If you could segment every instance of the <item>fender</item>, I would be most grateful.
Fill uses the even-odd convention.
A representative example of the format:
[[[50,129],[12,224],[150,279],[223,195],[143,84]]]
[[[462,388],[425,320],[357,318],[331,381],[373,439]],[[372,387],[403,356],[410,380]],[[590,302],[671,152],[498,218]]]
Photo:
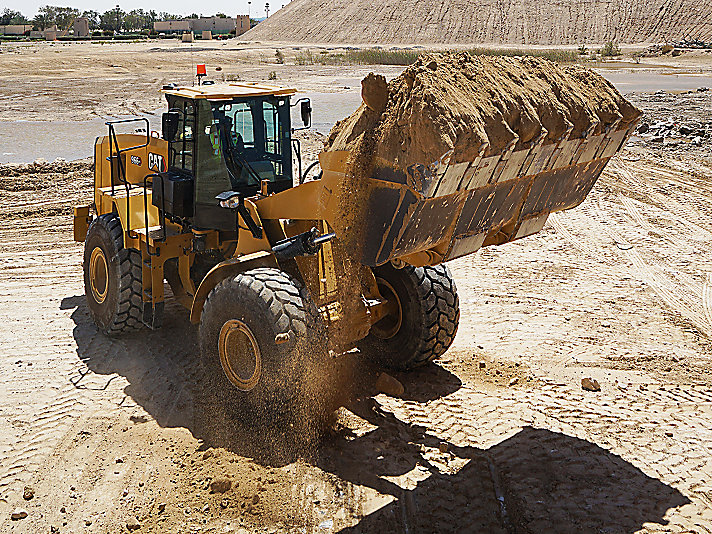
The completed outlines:
[[[210,291],[223,280],[227,278],[248,270],[260,267],[271,267],[278,268],[278,264],[276,259],[272,253],[268,251],[260,251],[227,260],[220,263],[211,269],[202,281],[195,294],[191,308],[190,321],[195,324],[199,323],[204,304]]]

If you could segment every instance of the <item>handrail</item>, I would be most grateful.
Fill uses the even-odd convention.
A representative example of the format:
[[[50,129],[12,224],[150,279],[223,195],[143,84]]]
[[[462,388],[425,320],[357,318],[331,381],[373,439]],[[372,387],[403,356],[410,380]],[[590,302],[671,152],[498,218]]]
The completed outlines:
[[[112,162],[114,155],[114,147],[116,150],[116,157],[119,174],[118,179],[125,187],[126,193],[126,200],[127,226],[126,231],[131,236],[130,211],[130,185],[127,180],[126,175],[126,170],[120,156],[123,153],[140,148],[147,147],[150,143],[150,124],[147,118],[133,118],[114,121],[109,121],[105,122],[109,129],[109,143],[110,153],[109,157],[112,197],[114,194],[114,168]],[[146,126],[146,142],[142,144],[124,148],[119,147],[116,131],[114,125],[119,124],[131,123],[132,122],[145,122]]]

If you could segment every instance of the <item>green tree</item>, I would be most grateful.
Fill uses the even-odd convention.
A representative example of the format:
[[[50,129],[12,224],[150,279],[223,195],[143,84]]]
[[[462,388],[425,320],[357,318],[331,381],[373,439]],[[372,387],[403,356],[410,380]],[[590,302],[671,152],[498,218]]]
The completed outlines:
[[[55,24],[59,30],[65,30],[69,29],[80,14],[79,10],[70,7],[52,6],[46,5],[40,7],[38,10],[38,15],[43,15],[43,21],[46,27]],[[35,24],[40,26],[37,20],[35,16]]]
[[[120,32],[123,27],[123,21],[126,13],[117,6],[116,8],[106,11],[100,15],[100,25],[101,29],[111,31]]]
[[[0,25],[11,25],[28,24],[28,20],[21,12],[12,10],[5,8],[0,15]]]
[[[179,15],[171,14],[167,12],[160,12],[158,15],[158,20],[164,21],[175,20],[181,20],[183,17]]]
[[[96,11],[92,10],[88,10],[83,12],[81,16],[88,19],[89,29],[93,31],[99,28],[100,22],[100,14]]]
[[[48,27],[52,25],[52,23],[44,13],[38,13],[32,20],[33,27],[37,30],[43,31]]]

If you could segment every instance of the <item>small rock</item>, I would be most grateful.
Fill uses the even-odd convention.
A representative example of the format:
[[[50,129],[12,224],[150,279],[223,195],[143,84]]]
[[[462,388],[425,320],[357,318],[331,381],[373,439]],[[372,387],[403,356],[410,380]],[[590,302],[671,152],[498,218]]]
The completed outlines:
[[[133,518],[129,519],[126,524],[126,528],[130,531],[134,531],[140,529],[141,525],[137,518]]]
[[[92,520],[90,519],[86,519],[84,522],[86,526],[90,526],[92,524]]]
[[[587,377],[582,379],[581,384],[582,389],[589,391],[596,392],[601,391],[601,387],[597,380]]]
[[[208,513],[210,511],[210,507],[209,504],[205,504],[203,508],[202,509],[202,513]]]
[[[213,456],[213,452],[212,449],[209,449],[205,451],[202,457],[203,460],[206,460]]]
[[[56,525],[51,525],[50,528],[50,533],[53,534],[58,534],[60,531],[59,527],[55,526]]]
[[[692,139],[691,143],[696,146],[700,146],[702,143],[702,137],[698,136],[696,136]]]
[[[28,516],[28,512],[25,509],[21,508],[16,508],[11,514],[11,519],[14,520],[20,520],[25,518]]]
[[[34,489],[28,486],[27,485],[24,489],[23,494],[23,498],[26,500],[31,500],[35,495]]]
[[[260,499],[260,498],[259,494],[255,494],[252,499],[252,503],[253,505],[257,505],[259,503]]]
[[[509,385],[510,387],[516,385],[519,381],[519,379],[515,377],[516,378],[513,378],[509,381]]]
[[[479,368],[482,369],[486,368],[486,362],[484,361],[479,361]]]
[[[227,508],[229,503],[227,499],[223,499],[220,503],[221,508],[225,509]]]
[[[166,507],[166,503],[159,503],[157,509],[159,514],[164,512]]]
[[[643,134],[650,130],[650,125],[647,123],[643,122],[638,126],[637,131],[639,134]]]
[[[119,457],[118,457],[115,459],[115,463],[122,463],[124,462],[123,458]]]
[[[448,444],[445,442],[441,442],[439,445],[439,451],[444,454],[445,453],[448,451]]]
[[[66,507],[62,506],[60,509],[60,513],[64,513],[62,514],[66,513]]]
[[[275,344],[279,345],[285,343],[289,341],[290,337],[288,332],[282,332],[284,333],[280,333],[275,336]]]
[[[669,432],[665,432],[665,435],[668,437],[673,437],[673,433],[668,431]]]
[[[404,387],[400,381],[386,373],[380,373],[375,384],[376,388],[381,392],[394,397],[400,397],[404,392]]]
[[[232,485],[232,480],[225,478],[218,478],[220,479],[213,480],[210,484],[210,491],[213,493],[224,493],[230,489]]]

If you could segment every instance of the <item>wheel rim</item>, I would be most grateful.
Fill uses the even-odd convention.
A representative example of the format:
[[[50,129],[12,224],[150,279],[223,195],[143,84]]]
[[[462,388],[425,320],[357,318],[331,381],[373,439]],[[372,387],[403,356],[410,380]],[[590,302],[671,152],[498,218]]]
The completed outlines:
[[[89,270],[90,286],[93,298],[98,304],[102,304],[106,298],[108,291],[108,264],[103,250],[99,247],[95,247],[90,255]]]
[[[386,301],[387,314],[379,321],[371,327],[371,332],[377,337],[381,339],[389,339],[395,336],[399,332],[402,325],[403,317],[402,305],[397,293],[391,284],[382,278],[376,278],[376,280],[380,294]]]
[[[218,348],[221,364],[226,377],[234,386],[243,391],[249,391],[255,387],[259,381],[261,374],[261,354],[257,340],[247,325],[242,321],[234,319],[225,322],[221,329],[218,342]]]

